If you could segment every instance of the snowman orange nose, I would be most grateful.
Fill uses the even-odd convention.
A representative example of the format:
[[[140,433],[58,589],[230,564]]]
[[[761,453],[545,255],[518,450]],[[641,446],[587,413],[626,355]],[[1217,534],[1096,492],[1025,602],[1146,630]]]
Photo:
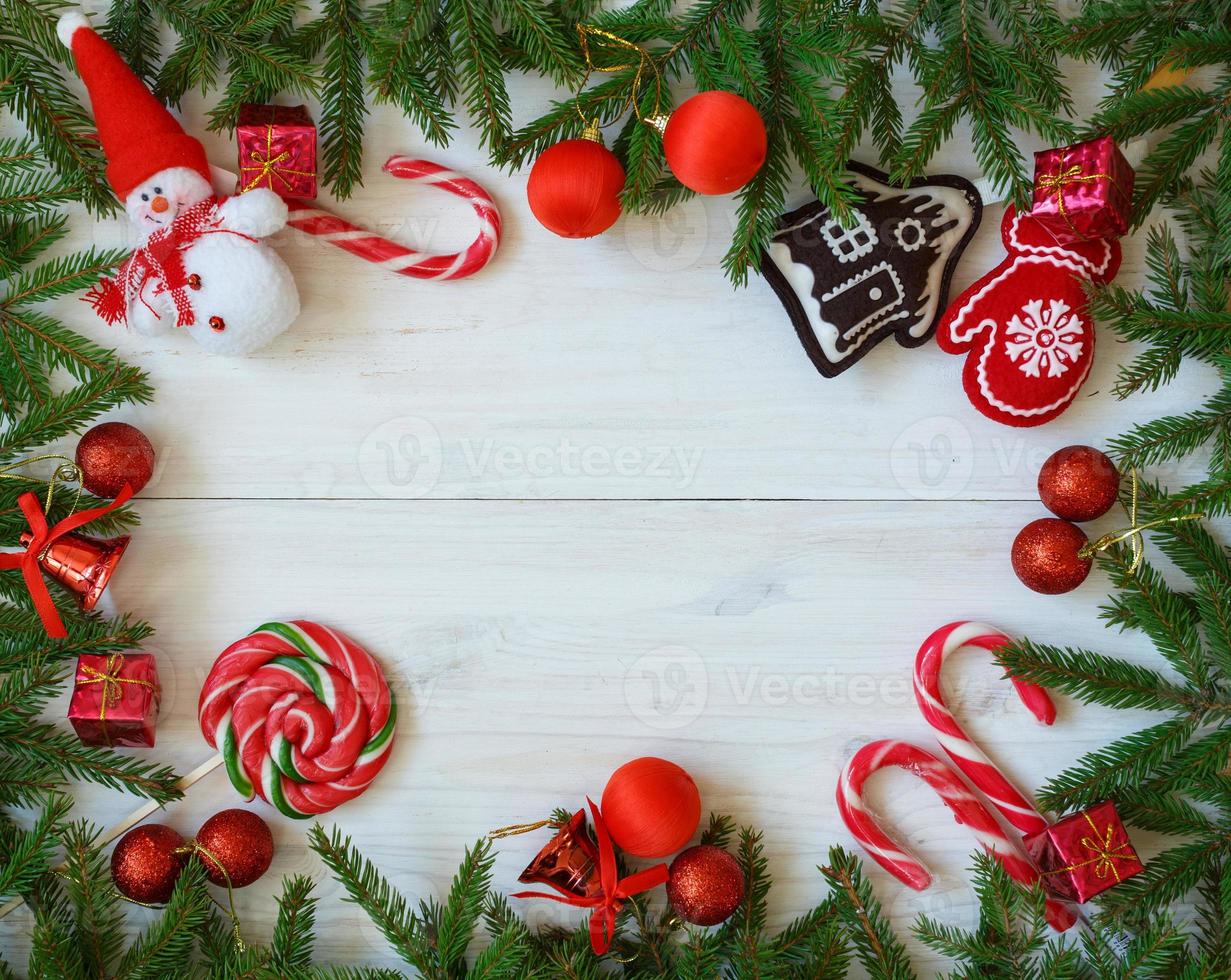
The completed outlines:
[[[155,196],[152,200],[150,205],[152,210],[157,213],[165,212],[169,208],[169,203],[165,197],[159,196]]]

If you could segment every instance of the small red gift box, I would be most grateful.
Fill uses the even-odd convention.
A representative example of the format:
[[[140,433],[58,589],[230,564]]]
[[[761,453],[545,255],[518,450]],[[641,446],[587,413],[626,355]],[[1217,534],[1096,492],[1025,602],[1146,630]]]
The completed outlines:
[[[317,196],[317,131],[304,105],[291,107],[259,104],[243,104],[240,109],[236,133],[239,153],[239,191],[245,191],[260,187],[272,189],[282,197],[311,200]]]
[[[1113,803],[1106,801],[1088,810],[1067,817],[1041,831],[1023,838],[1027,852],[1041,872],[1044,885],[1055,897],[1083,903],[1144,869],[1133,847]]]
[[[1126,233],[1131,222],[1134,172],[1111,136],[1036,153],[1032,216],[1062,244],[1084,241],[1095,238],[1118,238]]]
[[[139,653],[115,654],[106,655],[79,655],[74,688],[67,717],[84,745],[151,747],[155,744],[155,730],[160,700],[160,690],[154,655]]]

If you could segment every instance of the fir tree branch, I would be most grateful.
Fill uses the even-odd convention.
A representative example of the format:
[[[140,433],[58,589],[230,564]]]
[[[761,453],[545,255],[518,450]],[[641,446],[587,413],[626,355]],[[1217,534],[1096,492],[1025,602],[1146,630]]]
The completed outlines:
[[[48,766],[73,778],[90,781],[163,803],[180,798],[183,794],[177,785],[179,777],[172,768],[142,761],[109,750],[82,745],[76,737],[46,724],[11,725],[7,719],[0,718],[0,731],[4,731],[0,753],[39,766]]]
[[[212,914],[212,902],[205,888],[205,867],[201,861],[188,861],[176,880],[175,887],[160,918],[139,936],[120,960],[115,975],[116,980],[158,980],[177,973],[189,959],[196,933],[202,928]]]

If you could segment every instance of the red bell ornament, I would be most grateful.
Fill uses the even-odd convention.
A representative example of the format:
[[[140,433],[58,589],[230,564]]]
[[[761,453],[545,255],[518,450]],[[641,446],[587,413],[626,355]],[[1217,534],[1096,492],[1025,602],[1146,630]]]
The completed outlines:
[[[66,589],[77,595],[80,608],[87,612],[93,609],[102,595],[130,540],[128,535],[105,539],[77,533],[67,533],[56,540],[39,558],[39,565],[42,571]],[[23,532],[19,541],[24,548],[34,539],[30,532]]]
[[[550,231],[565,238],[588,238],[602,233],[613,225],[621,213],[620,193],[625,183],[625,172],[616,156],[604,146],[596,128],[589,126],[582,138],[566,140],[549,147],[536,160],[528,177],[527,194],[530,207],[537,220]]]
[[[563,825],[552,839],[536,856],[519,877],[519,882],[545,884],[560,892],[583,898],[590,898],[600,894],[602,889],[599,873],[599,857],[598,848],[588,835],[585,824],[585,810],[578,810],[567,824]]]
[[[719,195],[732,193],[747,184],[764,164],[767,152],[767,136],[764,122],[752,104],[734,93],[723,91],[706,91],[687,100],[672,112],[663,133],[663,142],[666,159],[671,171],[683,185],[700,194]]]

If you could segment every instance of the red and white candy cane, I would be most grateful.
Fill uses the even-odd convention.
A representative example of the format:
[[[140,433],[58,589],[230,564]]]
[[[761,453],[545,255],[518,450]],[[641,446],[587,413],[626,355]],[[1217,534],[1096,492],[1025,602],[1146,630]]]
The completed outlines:
[[[848,762],[839,781],[836,798],[840,815],[855,839],[873,859],[902,882],[916,890],[927,889],[932,879],[929,871],[909,849],[886,832],[864,804],[863,788],[867,779],[879,769],[890,766],[902,767],[920,777],[932,787],[954,814],[957,821],[969,827],[984,850],[1001,863],[1012,878],[1025,884],[1034,884],[1041,874],[1006,835],[992,813],[975,796],[953,769],[931,753],[910,743],[894,740],[878,740],[862,747]],[[1055,900],[1047,900],[1047,921],[1058,931],[1066,930],[1076,922],[1076,916],[1069,907]]]
[[[480,226],[477,238],[463,252],[444,254],[427,254],[412,249],[346,221],[306,201],[287,199],[290,226],[345,250],[394,273],[422,279],[444,280],[465,278],[481,270],[494,256],[500,240],[501,219],[491,195],[478,183],[443,166],[424,160],[395,155],[385,163],[384,170],[397,177],[438,187],[467,200],[478,215]]]
[[[914,690],[918,706],[946,753],[953,762],[1010,823],[1025,835],[1045,830],[1048,825],[1030,800],[1011,783],[963,730],[945,704],[941,690],[941,676],[944,660],[962,648],[973,647],[994,651],[1008,644],[1011,638],[991,627],[977,622],[959,621],[944,626],[934,632],[920,647],[915,663]],[[1013,678],[1013,683],[1023,703],[1036,719],[1046,725],[1052,724],[1057,716],[1054,705],[1044,688]]]

